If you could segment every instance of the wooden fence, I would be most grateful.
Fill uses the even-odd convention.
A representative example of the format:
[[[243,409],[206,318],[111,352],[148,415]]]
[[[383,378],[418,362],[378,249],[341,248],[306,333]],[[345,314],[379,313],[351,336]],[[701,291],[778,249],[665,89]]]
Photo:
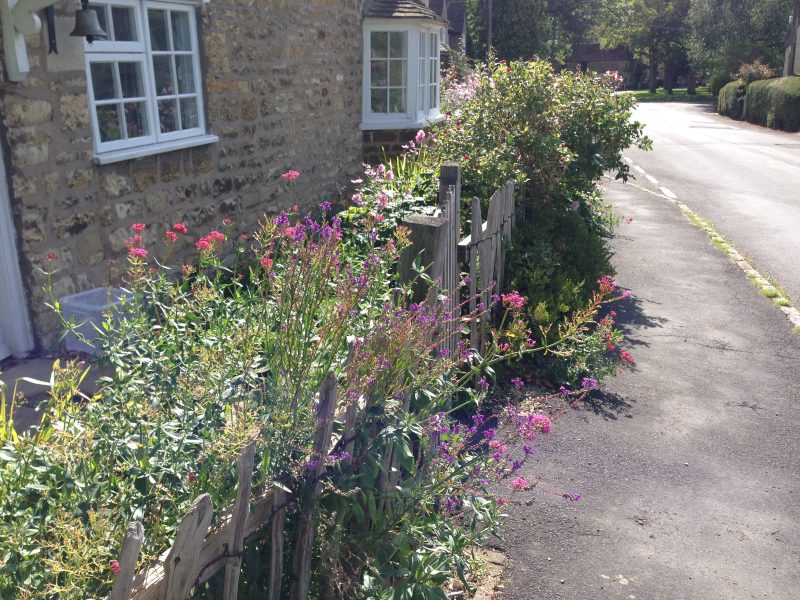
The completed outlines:
[[[220,510],[216,523],[212,526],[214,509],[209,494],[199,495],[179,525],[173,546],[139,573],[136,567],[145,533],[141,522],[133,522],[126,531],[119,560],[120,568],[108,600],[186,600],[195,587],[207,581],[224,567],[224,600],[236,600],[244,544],[271,525],[268,600],[278,600],[284,588],[289,587],[291,600],[305,600],[309,594],[313,540],[318,514],[321,483],[328,455],[334,446],[352,455],[355,428],[361,408],[357,400],[350,400],[338,417],[341,422],[341,435],[332,434],[337,406],[337,383],[333,373],[328,373],[320,390],[313,450],[307,463],[305,489],[286,490],[282,488],[251,490],[255,448],[251,443],[238,459],[238,483],[235,504]],[[514,184],[509,181],[490,198],[487,221],[482,221],[480,200],[472,199],[472,227],[469,235],[461,239],[460,213],[461,203],[461,174],[458,164],[446,164],[441,171],[439,186],[440,209],[438,216],[412,216],[405,223],[410,229],[414,256],[422,251],[424,265],[431,265],[430,274],[446,294],[447,309],[452,313],[440,345],[455,353],[460,333],[460,264],[468,265],[470,281],[469,313],[482,312],[481,319],[470,319],[470,339],[473,347],[484,347],[489,311],[477,311],[477,303],[490,304],[491,296],[502,289],[505,247],[510,240],[515,217]],[[291,574],[284,575],[284,524],[287,505],[293,501],[302,503],[298,508],[299,521],[292,547]],[[385,491],[396,484],[399,460],[394,448],[390,444],[385,451],[381,485]],[[410,260],[406,255],[400,269],[410,270]],[[407,410],[411,399],[407,397],[404,404]]]
[[[452,316],[440,346],[455,352],[459,334],[462,303],[459,276],[462,264],[469,277],[469,314],[481,316],[469,320],[471,347],[484,351],[486,340],[486,332],[492,318],[490,310],[479,310],[479,304],[489,308],[493,294],[500,294],[503,289],[506,250],[512,239],[513,227],[516,221],[515,183],[509,180],[493,194],[488,203],[487,220],[483,220],[481,199],[471,199],[470,232],[465,237],[461,237],[461,172],[458,163],[447,163],[441,167],[439,185],[439,211],[435,216],[413,215],[403,222],[410,229],[411,249],[401,262],[400,271],[409,278],[412,258],[421,253],[423,266],[429,266],[429,274],[441,287],[446,296],[446,309]]]
[[[291,493],[279,488],[270,488],[251,493],[251,482],[254,464],[254,444],[249,445],[238,459],[238,483],[235,504],[221,510],[216,523],[211,527],[214,509],[209,494],[203,494],[196,499],[179,525],[173,546],[138,574],[136,566],[145,533],[141,522],[132,522],[125,535],[119,561],[120,569],[107,600],[184,600],[189,597],[193,588],[207,581],[225,567],[224,600],[236,600],[244,543],[261,532],[271,523],[271,541],[270,580],[267,600],[279,600],[286,578],[283,571],[285,509],[290,500],[302,497],[296,537],[292,546],[292,567],[290,575],[290,600],[303,600],[308,597],[311,571],[311,560],[321,486],[320,479],[325,469],[327,455],[334,444],[333,433],[334,414],[337,404],[337,387],[335,375],[331,372],[326,377],[321,387],[313,448],[306,471],[310,489]],[[358,406],[354,401],[342,415],[344,428],[340,439],[346,441],[354,437]]]

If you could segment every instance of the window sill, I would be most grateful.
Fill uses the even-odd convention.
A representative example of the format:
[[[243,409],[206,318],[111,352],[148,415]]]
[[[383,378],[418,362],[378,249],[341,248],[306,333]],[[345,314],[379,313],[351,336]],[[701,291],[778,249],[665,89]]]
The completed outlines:
[[[150,156],[173,151],[211,144],[218,142],[219,140],[218,136],[209,134],[162,143],[136,147],[97,154],[93,156],[93,163],[97,165],[103,165]]]
[[[360,127],[362,131],[379,130],[408,129],[415,129],[424,128],[441,121],[446,117],[443,115],[439,115],[429,119],[419,119],[415,120],[407,119],[396,119],[381,121],[362,121]]]

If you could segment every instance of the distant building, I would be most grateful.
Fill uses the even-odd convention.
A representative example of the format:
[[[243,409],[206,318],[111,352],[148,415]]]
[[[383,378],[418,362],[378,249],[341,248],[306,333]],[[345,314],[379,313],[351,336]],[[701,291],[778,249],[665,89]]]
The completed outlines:
[[[448,31],[448,45],[450,49],[466,53],[466,33],[467,29],[466,12],[466,0],[430,0],[430,8],[436,12],[449,22]]]
[[[565,67],[571,71],[579,68],[583,71],[590,70],[600,73],[608,71],[617,71],[627,83],[631,79],[634,62],[632,53],[628,49],[621,47],[610,49],[603,49],[599,43],[575,44],[572,54],[565,61]]]

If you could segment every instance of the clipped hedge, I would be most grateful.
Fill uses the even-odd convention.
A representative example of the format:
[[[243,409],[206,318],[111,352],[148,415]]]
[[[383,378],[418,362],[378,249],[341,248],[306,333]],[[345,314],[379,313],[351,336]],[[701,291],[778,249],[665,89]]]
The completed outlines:
[[[744,98],[747,88],[739,81],[734,81],[725,85],[720,89],[718,97],[718,113],[735,119],[740,120],[744,118]]]
[[[745,101],[745,118],[750,122],[776,129],[793,132],[800,131],[800,76],[791,76],[753,82],[748,86]]]

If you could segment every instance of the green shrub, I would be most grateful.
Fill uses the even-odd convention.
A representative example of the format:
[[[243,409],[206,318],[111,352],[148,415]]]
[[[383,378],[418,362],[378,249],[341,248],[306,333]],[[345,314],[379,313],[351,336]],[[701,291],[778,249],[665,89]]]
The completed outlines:
[[[725,73],[716,73],[711,76],[709,80],[709,90],[713,96],[718,96],[723,87],[724,87],[734,79],[729,74]]]
[[[745,118],[750,122],[769,127],[786,131],[800,131],[800,77],[792,76],[766,80],[756,81],[748,86],[745,101]]]
[[[718,97],[718,110],[719,114],[730,117],[737,120],[742,120],[744,112],[744,97],[746,88],[740,81],[732,81],[721,88]]]

